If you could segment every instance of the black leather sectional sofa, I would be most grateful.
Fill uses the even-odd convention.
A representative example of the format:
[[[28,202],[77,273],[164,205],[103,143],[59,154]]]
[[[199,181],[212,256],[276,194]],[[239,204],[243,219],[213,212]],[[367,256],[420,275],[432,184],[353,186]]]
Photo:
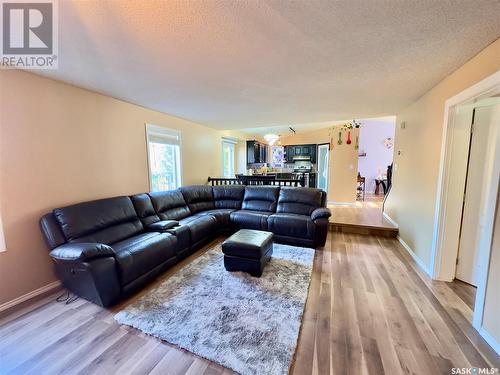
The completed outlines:
[[[109,306],[148,282],[216,236],[222,231],[233,231],[240,228],[264,230],[273,232],[275,242],[308,247],[319,247],[325,244],[330,213],[326,206],[326,195],[322,190],[310,188],[283,188],[272,186],[234,186],[188,186],[172,191],[155,192],[97,200],[55,209],[41,218],[40,227],[50,249],[56,272],[65,287],[74,293],[102,306]]]

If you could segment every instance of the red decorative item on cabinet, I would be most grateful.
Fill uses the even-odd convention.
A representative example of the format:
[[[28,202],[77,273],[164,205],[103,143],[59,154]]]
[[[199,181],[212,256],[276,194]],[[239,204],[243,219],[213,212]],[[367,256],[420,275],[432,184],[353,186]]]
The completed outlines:
[[[349,130],[348,133],[348,138],[346,143],[349,144],[351,144],[352,143],[351,138],[351,134]]]

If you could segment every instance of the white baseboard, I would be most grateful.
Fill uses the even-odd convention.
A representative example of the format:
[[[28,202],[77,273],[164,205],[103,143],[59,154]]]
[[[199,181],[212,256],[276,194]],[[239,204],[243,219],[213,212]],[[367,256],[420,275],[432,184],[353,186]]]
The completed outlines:
[[[61,285],[61,281],[56,281],[23,295],[12,300],[4,303],[0,305],[0,312],[2,312],[31,299],[38,296],[57,288]]]
[[[431,278],[432,278],[428,268],[422,260],[418,257],[407,243],[398,235],[397,238],[398,240],[408,253],[421,269],[423,271]]]
[[[393,225],[394,225],[394,226],[399,228],[399,225],[385,212],[383,212],[383,217]]]
[[[356,206],[356,202],[343,202],[329,201],[328,200],[327,205],[340,206],[352,206],[352,207]]]
[[[493,349],[499,356],[500,354],[500,343],[493,337],[483,328],[480,328],[478,331],[481,336]]]
[[[428,276],[432,278],[428,268],[422,260],[415,253],[407,243],[398,235],[397,238],[403,247],[417,264]],[[399,228],[399,227],[398,223],[391,218],[386,212],[383,212],[383,217],[387,220],[393,225]]]

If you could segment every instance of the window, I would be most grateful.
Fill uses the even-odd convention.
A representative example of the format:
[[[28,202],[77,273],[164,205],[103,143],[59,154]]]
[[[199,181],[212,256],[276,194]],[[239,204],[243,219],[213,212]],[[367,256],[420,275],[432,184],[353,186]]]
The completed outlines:
[[[156,191],[173,190],[181,186],[180,136],[180,132],[173,130],[153,125],[146,124],[147,143],[149,168],[150,188],[151,191]]]
[[[223,177],[227,177],[230,178],[235,176],[235,146],[236,142],[230,139],[223,138],[222,143],[222,171]]]

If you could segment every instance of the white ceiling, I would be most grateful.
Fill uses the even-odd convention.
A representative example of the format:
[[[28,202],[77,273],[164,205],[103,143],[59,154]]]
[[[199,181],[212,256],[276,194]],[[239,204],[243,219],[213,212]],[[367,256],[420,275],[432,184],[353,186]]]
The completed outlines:
[[[240,130],[243,133],[251,137],[258,136],[263,136],[267,134],[275,134],[281,136],[287,136],[295,134],[299,134],[332,127],[332,126],[345,124],[351,122],[352,118],[348,120],[338,121],[332,121],[313,123],[294,124],[288,125],[283,125],[268,127],[245,128]],[[381,123],[390,123],[395,124],[396,118],[395,116],[385,116],[385,117],[357,119],[355,120],[363,125],[375,126]],[[295,133],[290,130],[290,126],[294,129]]]
[[[473,0],[385,1],[277,1],[206,0],[202,1],[95,1],[59,1],[59,70],[39,72],[45,75],[153,109],[220,129],[238,129],[324,122],[333,120],[392,115],[410,103],[499,37],[500,33],[500,1]]]

